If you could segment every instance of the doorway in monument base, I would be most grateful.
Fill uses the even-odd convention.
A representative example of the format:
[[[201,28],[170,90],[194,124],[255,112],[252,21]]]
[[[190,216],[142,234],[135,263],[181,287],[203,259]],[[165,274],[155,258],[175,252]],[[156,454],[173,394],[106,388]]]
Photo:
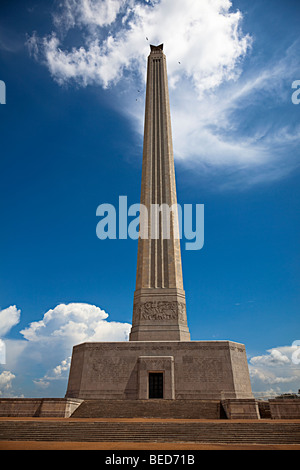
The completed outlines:
[[[152,399],[175,399],[174,367],[174,356],[139,356],[138,361],[138,398],[143,400]]]
[[[164,399],[163,388],[164,383],[163,378],[163,372],[149,372],[149,399]]]

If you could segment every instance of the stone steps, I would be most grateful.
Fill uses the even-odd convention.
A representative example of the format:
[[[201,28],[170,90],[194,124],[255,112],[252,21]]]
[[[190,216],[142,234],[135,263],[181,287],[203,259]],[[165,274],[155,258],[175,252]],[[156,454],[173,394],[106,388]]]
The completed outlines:
[[[220,400],[164,400],[156,399],[154,400],[86,400],[75,410],[71,417],[78,418],[135,418],[139,417],[144,418],[155,418],[200,419],[217,419],[226,417],[220,402]]]
[[[127,422],[91,421],[80,421],[69,419],[65,421],[44,421],[38,419],[25,421],[6,420],[0,421],[0,440],[49,441],[65,441],[108,442],[121,441],[144,442],[179,442],[232,443],[295,444],[300,444],[300,423],[274,423],[270,422],[244,423],[236,423],[227,421],[221,422],[190,422],[186,421],[180,422]]]

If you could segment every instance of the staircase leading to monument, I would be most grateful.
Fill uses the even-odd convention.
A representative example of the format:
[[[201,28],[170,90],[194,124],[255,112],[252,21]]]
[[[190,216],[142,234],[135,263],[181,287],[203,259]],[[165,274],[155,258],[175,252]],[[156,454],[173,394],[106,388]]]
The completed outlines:
[[[85,400],[75,411],[71,416],[75,418],[156,418],[199,419],[215,419],[226,418],[223,409],[219,400],[165,400],[156,399],[152,400]]]
[[[210,421],[184,421],[180,422],[164,421],[111,421],[77,420],[73,419],[61,420],[44,420],[35,418],[30,420],[0,420],[0,440],[39,441],[106,442],[122,441],[127,442],[193,442],[235,444],[255,443],[260,444],[300,444],[300,423],[265,422],[259,421],[254,422]]]

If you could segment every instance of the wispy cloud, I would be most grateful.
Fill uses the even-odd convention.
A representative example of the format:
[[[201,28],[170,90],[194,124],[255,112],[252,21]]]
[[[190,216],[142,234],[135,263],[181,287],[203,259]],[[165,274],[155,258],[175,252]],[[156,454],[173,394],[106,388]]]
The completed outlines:
[[[24,46],[23,39],[21,34],[11,30],[7,28],[2,25],[0,25],[0,51],[4,51],[7,53],[11,53],[13,54],[19,52]]]
[[[164,42],[167,50],[170,78],[172,86],[183,77],[190,78],[199,93],[217,86],[225,80],[237,77],[239,73],[237,65],[239,60],[246,52],[251,42],[249,35],[243,35],[240,30],[241,13],[230,11],[231,3],[227,0],[209,0],[201,2],[174,0],[148,1],[114,0],[95,1],[87,0],[75,1],[65,0],[60,15],[54,14],[56,29],[47,37],[40,39],[34,34],[29,40],[29,46],[35,53],[39,46],[54,79],[61,83],[72,79],[81,85],[96,84],[106,87],[120,80],[126,70],[137,71],[141,78],[145,76],[145,59],[149,50],[149,42]],[[80,46],[74,47],[68,43],[68,34],[71,30],[80,36]]]
[[[28,40],[28,46],[34,57],[45,63],[54,79],[60,84],[75,84],[79,86],[98,85],[104,88],[114,87],[115,97],[112,104],[129,118],[138,132],[143,133],[144,100],[139,98],[136,102],[137,88],[144,90],[146,57],[149,52],[149,43],[164,43],[168,61],[168,72],[170,88],[175,157],[184,164],[200,168],[204,174],[227,173],[225,187],[244,187],[261,182],[280,179],[298,166],[299,129],[292,125],[287,115],[285,123],[277,122],[277,116],[291,104],[289,88],[298,71],[298,43],[292,44],[283,57],[270,58],[268,63],[258,64],[254,61],[252,67],[245,69],[243,59],[251,54],[252,46],[251,34],[242,30],[243,20],[242,12],[233,9],[230,0],[207,0],[199,2],[192,0],[158,0],[152,1],[112,0],[65,0],[54,14],[54,30],[41,39],[35,32]]]

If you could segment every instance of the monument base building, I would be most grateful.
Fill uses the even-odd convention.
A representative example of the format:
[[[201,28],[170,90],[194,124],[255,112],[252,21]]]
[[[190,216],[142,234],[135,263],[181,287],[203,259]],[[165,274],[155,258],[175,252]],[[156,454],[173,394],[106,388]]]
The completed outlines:
[[[126,342],[83,343],[74,347],[66,397],[84,399],[121,399],[125,400],[166,399],[172,400],[181,399],[248,399],[253,398],[249,376],[246,354],[244,345],[229,341],[132,341]]]

